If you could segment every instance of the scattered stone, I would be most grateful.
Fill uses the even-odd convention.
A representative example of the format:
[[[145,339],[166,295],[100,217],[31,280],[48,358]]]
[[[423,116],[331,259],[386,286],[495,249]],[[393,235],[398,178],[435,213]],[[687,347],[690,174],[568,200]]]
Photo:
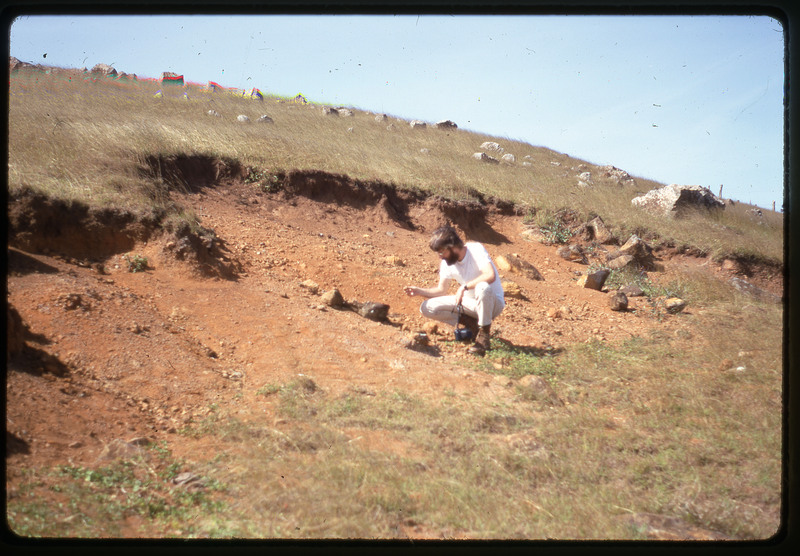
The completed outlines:
[[[422,154],[429,154],[430,152],[430,150],[426,148],[421,148],[419,152]]]
[[[173,484],[180,486],[193,486],[200,481],[200,477],[193,473],[189,472],[185,472],[175,476],[172,480]]]
[[[610,270],[606,269],[600,269],[581,276],[578,281],[578,285],[584,288],[601,291],[604,284],[610,273]]]
[[[507,376],[503,375],[495,375],[493,378],[494,382],[504,387],[509,387],[513,386],[514,382],[512,379]]]
[[[636,285],[626,285],[619,289],[620,292],[624,294],[628,297],[640,297],[645,295],[644,291],[640,287]]]
[[[439,333],[439,326],[438,322],[434,321],[427,321],[422,325],[422,330],[429,336],[433,336]]]
[[[502,154],[501,161],[508,164],[514,164],[516,161],[516,156],[510,153]]]
[[[630,266],[636,261],[632,255],[623,254],[619,254],[619,255],[609,260],[607,258],[606,265],[610,270],[619,270],[628,266]]]
[[[535,241],[545,245],[552,245],[552,241],[548,239],[538,226],[531,227],[526,227],[522,230],[521,235],[523,238],[529,241]]]
[[[651,269],[655,268],[654,260],[651,247],[634,233],[619,249],[607,254],[606,259],[606,265],[610,264],[615,259],[624,255],[632,257],[632,261],[614,263],[620,265],[618,268],[634,263],[639,266],[646,269]]]
[[[274,123],[273,119],[267,115],[263,115],[256,119],[257,123]]]
[[[308,279],[300,283],[300,287],[301,287],[307,290],[312,294],[316,295],[319,290],[319,285],[312,280]]]
[[[450,120],[442,120],[435,123],[434,127],[438,129],[455,129],[458,127],[455,122],[454,122]]]
[[[67,446],[72,449],[76,449],[82,447],[83,447],[83,443],[79,441],[74,441]]]
[[[578,185],[582,187],[586,187],[590,186],[594,184],[591,173],[592,172],[586,171],[578,175]]]
[[[353,310],[363,317],[376,321],[386,321],[388,318],[389,305],[375,302],[367,302],[363,303],[355,302],[350,302],[349,305]]]
[[[500,255],[495,258],[495,264],[500,271],[523,275],[529,279],[539,281],[545,279],[535,266],[519,257],[517,254],[511,254],[509,255]]]
[[[237,121],[244,123],[246,123],[250,121],[249,117],[245,115],[238,115],[237,117]]]
[[[473,159],[484,162],[489,163],[495,164],[499,164],[499,160],[495,158],[490,156],[483,152],[477,152],[472,155]]]
[[[324,115],[334,116],[338,116],[340,112],[336,109],[331,107],[325,106],[322,109]]]
[[[667,312],[671,314],[676,314],[684,310],[686,306],[686,302],[680,298],[674,297],[673,298],[669,298],[664,301],[664,306]]]
[[[602,166],[601,168],[604,178],[615,180],[618,185],[635,185],[635,180],[625,171],[615,167],[612,165]]]
[[[501,152],[504,150],[499,144],[495,142],[488,141],[481,144],[479,148],[486,150],[491,150]]]
[[[563,318],[564,312],[559,308],[550,307],[546,312],[547,319],[548,318],[554,320]]]
[[[413,129],[423,129],[427,127],[427,125],[425,122],[418,120],[412,120],[410,123],[410,127]]]
[[[221,117],[221,116],[217,111],[212,109],[207,112],[207,115],[215,117]]]
[[[347,108],[339,108],[338,111],[339,115],[343,117],[353,117],[355,113],[351,110]]]
[[[526,299],[519,285],[512,281],[504,280],[502,283],[502,288],[503,288],[505,297],[510,298],[522,299]]]
[[[96,74],[107,76],[117,76],[117,71],[113,67],[107,64],[99,63],[92,68],[91,73]]]
[[[587,229],[590,230],[591,234],[590,240],[592,239],[601,244],[609,243],[614,241],[614,237],[608,229],[601,218],[598,216],[586,224]]]
[[[406,265],[404,261],[399,257],[394,255],[390,255],[385,257],[385,261],[387,265],[398,267],[405,267]]]
[[[726,204],[706,187],[695,185],[682,185],[672,184],[667,186],[654,189],[644,195],[636,197],[631,201],[632,205],[647,211],[653,214],[671,217],[682,217],[688,209],[724,210]]]
[[[85,301],[82,295],[77,293],[71,293],[69,294],[63,294],[58,296],[57,303],[63,307],[66,311],[74,310],[81,308],[88,311],[90,307],[87,301]]]
[[[627,311],[628,305],[628,301],[627,297],[623,292],[618,291],[611,295],[610,302],[610,307],[612,311],[618,311],[622,312]]]
[[[388,120],[388,116],[385,114],[380,114],[375,116],[375,121],[380,122],[384,122]]]
[[[562,258],[569,261],[582,263],[583,264],[588,264],[584,251],[578,244],[571,244],[569,245],[565,245],[557,249],[557,254]]]
[[[338,289],[335,288],[322,294],[321,299],[324,304],[330,307],[337,308],[341,308],[344,304],[344,299]]]

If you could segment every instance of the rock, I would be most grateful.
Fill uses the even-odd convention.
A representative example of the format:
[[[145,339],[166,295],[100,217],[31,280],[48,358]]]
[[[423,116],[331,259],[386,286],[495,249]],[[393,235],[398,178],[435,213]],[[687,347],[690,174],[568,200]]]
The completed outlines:
[[[734,272],[739,272],[740,270],[738,263],[736,261],[729,259],[725,259],[721,266],[722,270]]]
[[[552,307],[547,310],[546,313],[547,318],[554,320],[563,318],[564,314],[562,310],[560,308],[556,308]]]
[[[635,181],[627,172],[611,165],[601,167],[602,174],[604,178],[615,180],[618,185],[634,185]]]
[[[481,144],[479,148],[486,150],[491,150],[501,152],[504,150],[499,144],[495,142],[488,141]]]
[[[442,120],[437,122],[433,126],[438,129],[455,129],[458,127],[455,122],[454,122],[450,120]]]
[[[246,123],[250,121],[249,117],[245,115],[238,115],[237,117],[237,121],[244,123]]]
[[[588,186],[593,185],[594,181],[593,183],[591,172],[585,171],[578,175],[578,185],[584,187]]]
[[[398,267],[406,267],[405,262],[399,257],[394,255],[390,255],[385,257],[385,261],[387,265]]]
[[[545,245],[551,245],[552,243],[544,234],[538,226],[532,227],[527,227],[522,230],[521,235],[523,238],[529,241],[535,241],[541,243]]]
[[[91,73],[96,74],[107,76],[116,76],[117,72],[114,68],[109,65],[100,63],[96,65],[92,68]]]
[[[620,292],[624,294],[628,297],[639,297],[645,295],[644,291],[637,285],[626,285],[619,289],[619,293]]]
[[[421,148],[419,152],[422,154],[429,154],[430,152],[430,150],[426,148]]]
[[[627,311],[628,305],[628,301],[627,296],[623,293],[617,290],[610,298],[610,307],[612,311],[620,311],[622,312]]]
[[[634,233],[619,249],[610,253],[606,257],[606,264],[609,265],[615,259],[624,255],[632,256],[632,261],[628,261],[617,263],[617,269],[632,263],[632,262],[645,269],[654,269],[655,265],[652,253],[652,248],[637,236]]]
[[[587,264],[588,262],[582,249],[579,245],[573,244],[558,247],[557,253],[560,257],[570,261],[584,263],[582,264]]]
[[[505,272],[509,272],[522,275],[532,280],[541,281],[544,279],[540,272],[530,263],[522,259],[516,254],[507,255],[500,255],[495,258],[495,263],[498,269]]]
[[[614,238],[610,231],[609,231],[601,218],[598,216],[586,224],[587,230],[591,230],[591,235],[590,239],[602,244],[612,242]]]
[[[729,283],[740,292],[760,300],[772,303],[781,303],[781,297],[760,288],[750,283],[743,279],[734,276]]]
[[[388,120],[388,116],[385,114],[380,114],[375,116],[375,121],[380,122],[384,122]]]
[[[429,336],[433,336],[439,333],[439,326],[438,322],[434,321],[427,321],[422,325],[422,330]]]
[[[221,117],[221,116],[217,111],[212,109],[207,112],[207,115],[215,117]]]
[[[610,273],[609,269],[600,269],[581,276],[578,281],[578,285],[588,289],[601,290]]]
[[[274,123],[273,119],[267,115],[262,115],[255,121],[258,123]]]
[[[351,302],[350,304],[357,313],[363,317],[376,321],[387,321],[388,315],[389,305],[381,303],[371,302],[360,303],[356,302]]]
[[[412,120],[410,123],[410,127],[413,129],[423,129],[427,127],[427,125],[425,122],[418,120]]]
[[[512,281],[504,280],[506,281],[502,281],[502,285],[504,292],[505,297],[520,299],[525,299],[525,296],[522,291],[519,285]]]
[[[644,195],[636,197],[631,201],[632,205],[647,211],[653,214],[671,217],[679,217],[684,215],[688,209],[719,210],[724,210],[726,204],[706,187],[695,185],[682,185],[673,184],[654,189]]]
[[[340,112],[336,109],[331,107],[325,106],[324,106],[322,110],[324,115],[334,116],[338,116]]]
[[[483,152],[477,152],[472,155],[473,159],[484,162],[495,164],[499,164],[499,160],[495,158],[490,156]]]
[[[630,265],[634,262],[635,258],[631,255],[621,254],[615,257],[610,260],[607,260],[606,265],[609,269],[614,270],[618,270]]]
[[[508,164],[514,164],[516,161],[516,157],[512,154],[510,153],[502,154],[501,161]]]
[[[322,294],[321,301],[326,305],[330,307],[337,308],[341,308],[344,304],[344,299],[338,289],[335,288]]]
[[[319,285],[312,280],[308,279],[300,283],[300,287],[304,288],[313,294],[317,294],[319,290]]]
[[[347,108],[339,108],[338,111],[340,116],[345,117],[353,117],[355,113],[351,110]]]
[[[671,314],[676,314],[684,310],[686,306],[686,302],[682,299],[675,297],[665,299],[664,306],[667,312]]]

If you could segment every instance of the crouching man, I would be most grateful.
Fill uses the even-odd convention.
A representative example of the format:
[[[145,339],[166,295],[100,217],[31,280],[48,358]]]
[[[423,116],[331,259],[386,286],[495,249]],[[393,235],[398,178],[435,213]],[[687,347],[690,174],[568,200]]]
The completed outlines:
[[[472,354],[483,355],[490,347],[490,329],[492,321],[501,313],[505,306],[504,294],[497,270],[484,246],[476,242],[463,242],[454,227],[446,226],[438,229],[433,233],[429,246],[441,259],[438,285],[433,288],[422,288],[408,285],[404,289],[407,295],[425,297],[420,309],[424,316],[449,324],[454,327],[460,323],[472,331],[476,343],[468,349]],[[447,295],[453,279],[457,281],[460,285],[455,295]],[[462,305],[462,313],[459,319],[458,305]]]

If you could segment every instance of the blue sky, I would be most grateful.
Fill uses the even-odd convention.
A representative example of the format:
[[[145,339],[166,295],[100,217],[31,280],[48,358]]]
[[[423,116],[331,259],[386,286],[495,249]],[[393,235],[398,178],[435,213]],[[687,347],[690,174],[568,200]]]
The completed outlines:
[[[436,16],[432,15],[318,16],[22,16],[10,26],[10,54],[26,62],[77,68],[103,63],[146,78],[171,70],[194,82],[215,81],[230,87],[257,87],[267,93],[290,97],[302,92],[312,102],[351,106],[408,119],[453,120],[462,128],[547,147],[596,164],[612,164],[632,174],[665,183],[706,185],[716,194],[723,183],[723,196],[779,210],[783,201],[784,31],[779,21],[765,16]]]

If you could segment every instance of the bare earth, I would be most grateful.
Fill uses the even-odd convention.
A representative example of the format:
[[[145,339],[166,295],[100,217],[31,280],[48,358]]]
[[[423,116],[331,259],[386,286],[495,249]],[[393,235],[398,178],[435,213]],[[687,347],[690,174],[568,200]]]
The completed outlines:
[[[428,352],[408,349],[407,338],[425,323],[418,309],[420,299],[405,296],[403,285],[431,286],[437,279],[438,257],[427,248],[429,233],[445,219],[435,202],[410,203],[407,215],[415,229],[400,224],[381,203],[344,203],[301,195],[264,194],[239,179],[225,184],[176,198],[196,211],[203,225],[215,231],[228,264],[239,271],[226,277],[200,275],[194,262],[177,260],[173,236],[153,236],[126,251],[145,256],[150,264],[145,272],[130,273],[122,252],[110,255],[101,271],[87,258],[9,248],[8,299],[27,325],[25,349],[10,360],[7,376],[7,485],[11,492],[24,479],[19,469],[64,464],[93,466],[114,441],[141,437],[165,442],[176,456],[197,460],[214,457],[205,440],[176,434],[181,426],[208,413],[211,403],[237,414],[242,421],[281,424],[273,399],[256,393],[263,385],[285,383],[303,373],[327,392],[401,390],[435,399],[447,390],[492,400],[512,395],[489,374],[474,370],[464,346],[449,342],[452,331],[443,326]],[[534,265],[546,279],[536,282],[519,275],[503,276],[517,283],[527,299],[509,299],[507,308],[494,325],[495,337],[544,352],[595,338],[616,343],[655,327],[672,334],[690,322],[683,318],[653,319],[645,298],[631,298],[628,313],[611,312],[607,293],[577,287],[576,276],[587,266],[559,258],[555,248],[521,238],[522,216],[491,210],[484,221],[460,225],[469,240],[483,241],[493,256],[516,254]],[[373,301],[390,304],[389,323],[373,322],[352,311],[329,308],[302,282],[315,281],[320,293],[337,287],[347,301]],[[377,432],[344,430],[364,446],[401,453],[408,448]],[[659,252],[666,275],[680,265],[714,265],[706,260]],[[752,277],[751,282],[780,294],[780,284]],[[548,309],[569,308],[562,318],[547,318]],[[721,277],[732,275],[713,267]]]

